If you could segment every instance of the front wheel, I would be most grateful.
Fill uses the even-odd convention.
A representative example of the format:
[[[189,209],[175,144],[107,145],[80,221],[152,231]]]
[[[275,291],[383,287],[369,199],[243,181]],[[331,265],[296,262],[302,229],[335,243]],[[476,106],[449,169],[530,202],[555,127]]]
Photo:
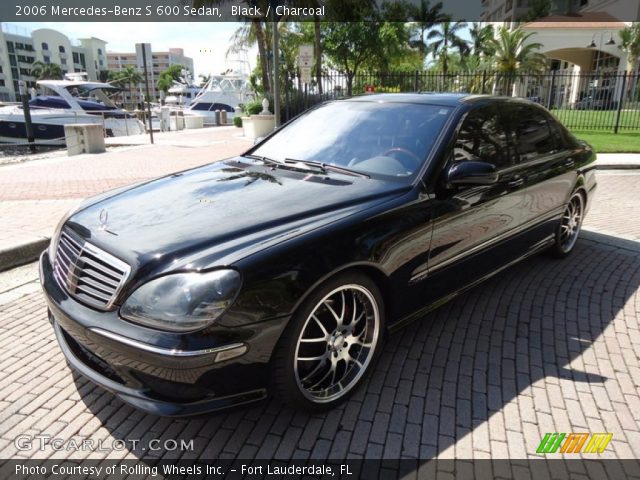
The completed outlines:
[[[571,197],[564,212],[556,232],[555,241],[554,245],[551,247],[550,252],[554,257],[562,258],[570,254],[573,250],[580,232],[584,215],[584,209],[585,201],[583,195],[579,192],[575,192]]]
[[[291,323],[283,335],[274,354],[273,369],[274,393],[287,403],[299,408],[314,411],[328,410],[347,398],[368,373],[380,348],[384,325],[384,308],[380,291],[372,280],[358,272],[338,276],[319,287],[301,306],[292,318]]]

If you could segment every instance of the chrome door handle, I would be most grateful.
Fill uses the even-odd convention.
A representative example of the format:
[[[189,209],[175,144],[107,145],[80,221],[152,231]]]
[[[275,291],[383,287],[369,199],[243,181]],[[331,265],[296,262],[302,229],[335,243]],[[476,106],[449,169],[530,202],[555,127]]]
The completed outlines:
[[[524,184],[524,179],[522,178],[518,178],[520,179],[513,180],[507,183],[507,186],[510,188],[514,188],[520,186]]]
[[[565,160],[564,164],[569,167],[573,166],[575,163],[575,162],[573,158],[569,158]]]

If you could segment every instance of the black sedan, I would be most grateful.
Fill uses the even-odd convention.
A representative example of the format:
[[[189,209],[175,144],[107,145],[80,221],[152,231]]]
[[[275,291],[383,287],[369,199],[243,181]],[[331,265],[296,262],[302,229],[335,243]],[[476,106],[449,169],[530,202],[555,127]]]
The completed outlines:
[[[387,332],[422,318],[426,312],[517,261],[543,250],[561,258],[573,251],[583,219],[596,188],[594,151],[563,128],[543,107],[524,100],[485,96],[438,94],[391,94],[366,96],[324,104],[300,116],[240,156],[110,192],[88,200],[62,220],[40,262],[41,277],[56,338],[70,366],[135,407],[161,415],[190,415],[261,399],[271,392],[296,407],[312,410],[330,409],[354,391],[371,369]]]

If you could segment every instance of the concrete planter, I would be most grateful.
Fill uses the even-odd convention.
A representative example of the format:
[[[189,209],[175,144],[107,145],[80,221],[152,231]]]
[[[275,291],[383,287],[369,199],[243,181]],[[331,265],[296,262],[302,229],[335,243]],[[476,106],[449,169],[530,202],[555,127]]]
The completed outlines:
[[[263,137],[271,133],[275,128],[275,115],[252,115],[249,117],[242,117],[242,124],[244,136],[255,141],[256,138]]]

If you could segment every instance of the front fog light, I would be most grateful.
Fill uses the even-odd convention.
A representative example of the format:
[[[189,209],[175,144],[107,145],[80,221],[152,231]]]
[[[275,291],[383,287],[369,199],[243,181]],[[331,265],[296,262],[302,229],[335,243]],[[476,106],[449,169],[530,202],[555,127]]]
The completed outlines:
[[[120,315],[130,321],[154,328],[168,331],[183,332],[204,328],[215,320],[232,304],[240,288],[241,280],[240,275],[236,270],[225,269],[201,273],[186,273],[169,275],[152,280],[135,290],[120,309]]]

